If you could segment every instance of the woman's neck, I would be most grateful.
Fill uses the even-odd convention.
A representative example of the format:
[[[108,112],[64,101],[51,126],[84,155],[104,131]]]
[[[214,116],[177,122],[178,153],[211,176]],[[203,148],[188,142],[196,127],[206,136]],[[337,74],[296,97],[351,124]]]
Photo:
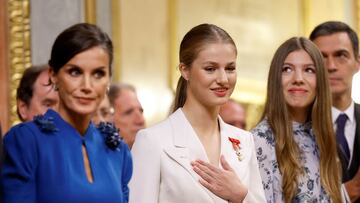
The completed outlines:
[[[219,107],[207,107],[200,103],[195,100],[187,99],[182,109],[186,117],[190,123],[195,132],[198,137],[204,148],[209,162],[216,166],[219,166],[219,161],[221,150],[220,128],[218,122],[218,117]]]
[[[59,104],[58,112],[62,118],[78,131],[80,135],[84,135],[88,127],[91,120],[92,115],[86,115],[78,114],[65,107],[66,106]]]
[[[198,136],[207,136],[214,135],[216,131],[219,131],[218,120],[219,107],[216,107],[212,108],[206,107],[201,104],[200,103],[189,100],[187,100],[184,105],[182,109],[186,117],[194,129],[198,134]]]
[[[309,109],[294,109],[290,110],[291,119],[296,122],[299,123],[305,123],[308,119],[308,115],[312,112],[308,112],[312,110]]]

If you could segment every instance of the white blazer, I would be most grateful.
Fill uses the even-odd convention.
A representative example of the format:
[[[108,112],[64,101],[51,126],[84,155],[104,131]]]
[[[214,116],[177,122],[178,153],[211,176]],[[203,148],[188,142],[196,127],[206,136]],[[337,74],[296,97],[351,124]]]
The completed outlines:
[[[133,164],[133,175],[129,184],[130,190],[130,203],[226,203],[227,201],[220,198],[201,185],[198,181],[200,177],[192,169],[190,162],[199,159],[209,162],[205,151],[198,137],[190,124],[181,109],[179,109],[164,121],[152,127],[142,130],[137,134],[135,142],[132,148]],[[219,116],[221,140],[221,152],[242,181],[248,188],[248,193],[245,199],[244,203],[259,203],[266,202],[257,162],[252,134],[229,125],[223,122]],[[243,160],[239,161],[231,142],[229,140],[230,137],[240,140],[241,152]]]

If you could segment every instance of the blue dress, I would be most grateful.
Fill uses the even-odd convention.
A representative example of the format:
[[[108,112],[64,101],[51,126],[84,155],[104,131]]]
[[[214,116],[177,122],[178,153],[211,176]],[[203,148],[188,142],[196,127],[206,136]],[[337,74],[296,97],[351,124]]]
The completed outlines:
[[[84,202],[89,203],[119,203],[128,202],[129,191],[128,184],[132,174],[132,161],[130,152],[126,144],[122,142],[114,149],[110,148],[105,144],[104,137],[96,127],[91,123],[86,131],[85,135],[81,136],[73,127],[62,119],[59,114],[52,110],[48,110],[44,116],[45,120],[53,119],[49,124],[40,125],[33,121],[20,124],[12,128],[4,138],[4,143],[5,159],[1,176],[1,181],[4,203],[80,203]],[[82,149],[82,144],[86,147],[93,178],[92,184],[88,180],[85,171]]]
[[[311,122],[303,124],[293,122],[294,141],[298,144],[300,152],[300,162],[303,167],[304,175],[300,177],[297,192],[292,202],[297,203],[303,202],[310,203],[327,203],[331,202],[329,197],[320,182],[320,169],[319,150],[313,133],[311,127]],[[251,132],[253,133],[259,167],[266,198],[268,203],[279,203],[284,202],[282,190],[282,176],[279,169],[275,149],[275,140],[274,135],[267,121],[268,120],[262,120]]]

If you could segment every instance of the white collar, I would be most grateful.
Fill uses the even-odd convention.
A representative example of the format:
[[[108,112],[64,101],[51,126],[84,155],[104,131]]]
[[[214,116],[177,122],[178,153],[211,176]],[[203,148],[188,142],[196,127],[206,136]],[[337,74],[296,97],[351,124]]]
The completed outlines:
[[[351,123],[354,122],[355,118],[354,113],[354,101],[352,101],[349,107],[344,111],[343,112],[338,109],[334,107],[331,108],[332,112],[332,119],[333,123],[335,123],[338,116],[342,113],[346,114],[348,118]]]

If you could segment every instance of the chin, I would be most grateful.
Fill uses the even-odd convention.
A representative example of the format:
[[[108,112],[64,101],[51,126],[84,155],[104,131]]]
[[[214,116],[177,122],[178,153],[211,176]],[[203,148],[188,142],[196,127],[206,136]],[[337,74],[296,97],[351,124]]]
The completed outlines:
[[[77,108],[75,109],[77,110],[73,111],[80,115],[86,116],[87,115],[93,115],[96,111],[96,109],[92,108],[82,108],[81,107]]]
[[[221,99],[223,100],[218,100],[207,104],[210,106],[219,107],[226,103],[227,101],[227,99]]]

